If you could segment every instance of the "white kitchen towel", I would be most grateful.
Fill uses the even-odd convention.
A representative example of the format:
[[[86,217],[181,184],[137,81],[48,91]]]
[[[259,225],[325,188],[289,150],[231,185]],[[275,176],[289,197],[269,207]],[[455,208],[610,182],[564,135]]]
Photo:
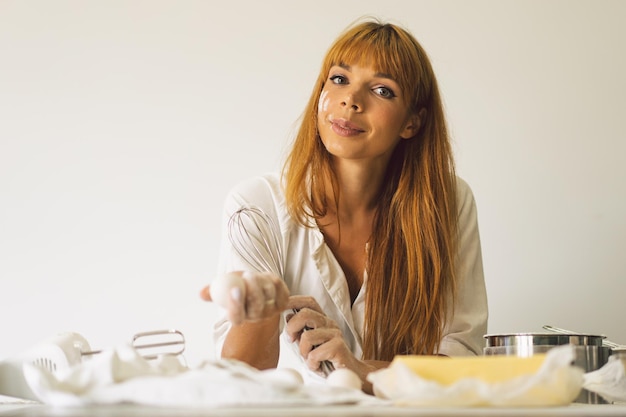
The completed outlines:
[[[104,352],[92,358],[61,372],[54,373],[28,363],[24,363],[24,376],[32,391],[42,403],[58,406],[82,406],[86,405],[130,403],[155,406],[196,407],[224,407],[276,405],[323,405],[353,403],[384,404],[383,402],[358,390],[320,385],[303,385],[301,376],[291,369],[258,370],[238,361],[207,361],[193,369],[186,367],[174,356],[164,356],[154,361],[149,361],[140,356],[132,346],[122,346]]]
[[[402,363],[395,363],[388,368],[371,373],[367,378],[373,383],[376,394],[392,401],[395,405],[414,406],[492,406],[502,407],[545,406],[568,405],[578,396],[582,386],[583,369],[571,366],[575,356],[574,346],[564,345],[550,350],[538,371],[534,374],[524,375],[501,382],[491,383],[469,377],[460,379],[451,385],[443,385],[431,380],[422,378]]]
[[[584,377],[583,387],[588,390],[596,393],[600,395],[610,402],[626,402],[626,354],[610,356],[608,362],[599,369],[585,374]]]

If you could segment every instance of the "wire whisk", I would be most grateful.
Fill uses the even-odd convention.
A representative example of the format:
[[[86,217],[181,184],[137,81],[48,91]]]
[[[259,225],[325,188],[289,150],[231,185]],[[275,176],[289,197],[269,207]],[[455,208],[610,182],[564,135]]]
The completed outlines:
[[[259,207],[251,206],[243,206],[231,215],[228,224],[228,238],[237,254],[254,269],[261,272],[271,272],[284,279],[283,255],[282,246],[280,240],[280,231],[272,218]],[[331,361],[322,361],[320,370],[327,376],[335,369]],[[305,327],[304,331],[311,330],[310,328]],[[295,308],[294,313],[299,312]]]
[[[244,206],[239,209],[229,218],[228,227],[228,237],[235,250],[252,268],[261,272],[271,272],[283,278],[283,254],[279,239],[280,232],[270,216],[259,208],[252,206]]]

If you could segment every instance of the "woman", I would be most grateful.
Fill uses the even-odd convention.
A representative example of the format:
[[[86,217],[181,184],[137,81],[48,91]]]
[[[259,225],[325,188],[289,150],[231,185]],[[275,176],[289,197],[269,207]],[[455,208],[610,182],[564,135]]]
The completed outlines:
[[[385,366],[398,354],[479,355],[487,320],[487,304],[474,199],[468,185],[456,177],[451,148],[436,80],[427,56],[412,34],[395,25],[366,20],[349,28],[330,46],[282,173],[255,178],[236,186],[224,204],[227,219],[242,206],[257,206],[269,219],[274,232],[249,230],[252,234],[265,233],[278,249],[263,256],[279,259],[275,268],[261,268],[246,261],[225,236],[223,242],[220,271],[247,270],[245,294],[234,290],[223,318],[215,326],[220,356],[242,360],[262,369],[277,367],[282,329],[309,369],[321,373],[323,364],[349,368],[361,377],[366,391],[372,390],[365,379],[368,373]],[[208,287],[201,294],[210,301]]]

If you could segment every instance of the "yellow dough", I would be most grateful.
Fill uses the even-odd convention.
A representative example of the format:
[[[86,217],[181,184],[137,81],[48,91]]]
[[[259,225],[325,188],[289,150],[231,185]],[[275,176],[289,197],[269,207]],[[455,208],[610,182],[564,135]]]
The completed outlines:
[[[476,378],[488,383],[502,382],[523,375],[535,374],[545,360],[546,354],[537,354],[531,357],[523,357],[499,355],[474,357],[447,357],[435,356],[401,355],[394,357],[391,367],[400,362],[423,379],[431,380],[443,385],[451,385],[463,378]]]

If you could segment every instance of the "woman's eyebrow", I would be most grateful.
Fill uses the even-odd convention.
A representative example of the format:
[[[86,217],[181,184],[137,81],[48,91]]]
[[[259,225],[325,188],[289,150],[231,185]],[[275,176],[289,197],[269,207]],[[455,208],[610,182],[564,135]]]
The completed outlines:
[[[376,74],[375,72],[375,76],[381,78],[385,78],[391,80],[395,82],[395,79],[389,74],[381,72],[377,72]]]
[[[378,72],[374,74],[375,77],[380,78],[385,78],[390,80],[396,82],[396,81],[390,74],[382,72]],[[341,64],[336,65],[347,71],[351,72],[351,66],[343,63],[339,63]]]
[[[342,67],[340,68],[344,69],[348,71],[351,71],[351,66],[344,63],[340,63],[336,66]]]

